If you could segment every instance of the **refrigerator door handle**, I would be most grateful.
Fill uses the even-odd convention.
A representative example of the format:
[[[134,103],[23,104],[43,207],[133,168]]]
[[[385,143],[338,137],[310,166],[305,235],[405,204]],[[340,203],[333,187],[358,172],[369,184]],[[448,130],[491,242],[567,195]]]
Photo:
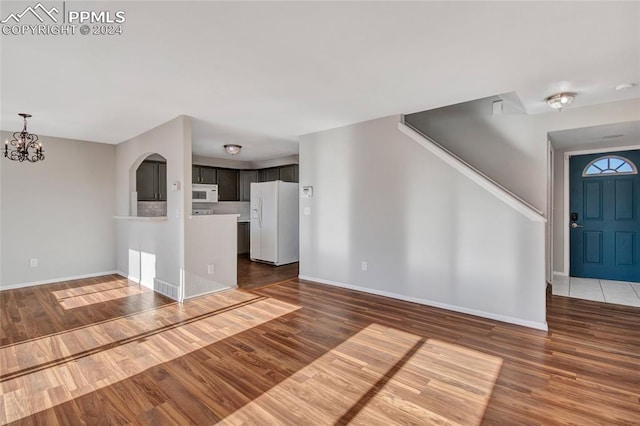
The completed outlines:
[[[259,200],[259,223],[262,228],[263,212],[263,201],[261,197]]]

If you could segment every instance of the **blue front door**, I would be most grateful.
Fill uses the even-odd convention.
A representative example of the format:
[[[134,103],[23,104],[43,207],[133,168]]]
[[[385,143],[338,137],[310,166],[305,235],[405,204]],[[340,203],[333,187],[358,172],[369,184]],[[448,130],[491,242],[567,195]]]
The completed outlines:
[[[570,276],[640,282],[640,254],[638,248],[640,233],[640,180],[636,165],[640,165],[640,150],[601,154],[593,154],[570,157]]]

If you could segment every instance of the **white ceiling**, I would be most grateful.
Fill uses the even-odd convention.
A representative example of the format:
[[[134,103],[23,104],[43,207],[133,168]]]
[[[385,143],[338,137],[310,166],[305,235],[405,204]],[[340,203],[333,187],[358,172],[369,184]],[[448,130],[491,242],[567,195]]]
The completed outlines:
[[[613,147],[620,147],[630,145],[640,145],[640,122],[634,121],[581,128],[561,131],[550,132],[549,137],[552,142],[555,149],[566,149],[576,147],[588,148],[591,147],[598,148]]]
[[[640,2],[486,2],[470,2],[112,2],[100,2],[100,9],[126,11],[122,36],[1,36],[0,129],[13,131],[20,128],[19,112],[31,112],[30,130],[38,134],[117,144],[181,114],[195,116],[194,147],[203,154],[216,155],[229,140],[245,146],[242,160],[252,161],[297,152],[296,140],[299,135],[388,115],[413,112],[515,91],[529,113],[547,112],[543,98],[562,89],[580,93],[571,108],[640,96],[640,88],[615,92],[614,87],[622,82],[640,82]],[[27,4],[2,3],[2,18]],[[90,11],[96,3],[78,3]]]
[[[298,153],[298,146],[297,141],[288,139],[270,137],[241,129],[230,128],[204,120],[192,118],[192,151],[198,155],[231,159],[241,161],[256,161],[284,157]],[[226,153],[224,148],[224,144],[237,144],[243,147],[240,152],[232,157]]]

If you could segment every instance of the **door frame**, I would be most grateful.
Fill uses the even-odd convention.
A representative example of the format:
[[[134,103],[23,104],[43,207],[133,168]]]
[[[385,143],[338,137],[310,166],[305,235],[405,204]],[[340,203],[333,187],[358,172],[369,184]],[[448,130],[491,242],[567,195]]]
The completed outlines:
[[[564,237],[563,245],[564,263],[563,271],[558,271],[560,275],[569,276],[570,270],[570,226],[569,222],[566,218],[570,210],[569,201],[570,182],[569,173],[569,161],[572,156],[601,153],[603,154],[613,152],[633,150],[640,150],[640,145],[630,145],[632,146],[614,147],[584,149],[572,151],[568,151],[564,153],[563,199],[564,209],[563,226],[562,226]]]
[[[548,146],[547,155],[547,212],[546,235],[546,253],[547,257],[546,266],[546,281],[553,284],[554,266],[554,209],[554,201],[555,163],[555,150],[550,139],[546,141]]]

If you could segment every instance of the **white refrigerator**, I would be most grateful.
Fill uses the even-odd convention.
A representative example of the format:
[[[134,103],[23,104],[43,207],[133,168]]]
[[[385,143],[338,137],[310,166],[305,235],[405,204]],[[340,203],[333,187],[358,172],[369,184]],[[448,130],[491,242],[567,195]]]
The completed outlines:
[[[282,265],[297,262],[299,258],[299,215],[298,184],[280,181],[258,183],[251,183],[250,249],[250,259],[254,261],[266,262],[276,265]]]

